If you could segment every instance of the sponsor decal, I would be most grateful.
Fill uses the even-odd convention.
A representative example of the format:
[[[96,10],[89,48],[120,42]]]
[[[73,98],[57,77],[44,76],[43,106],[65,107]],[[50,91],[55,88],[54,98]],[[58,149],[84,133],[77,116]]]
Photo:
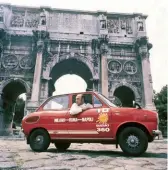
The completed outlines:
[[[82,122],[93,122],[94,119],[91,117],[84,117],[86,118],[82,118]]]
[[[110,130],[110,128],[97,128],[97,132],[109,132]]]
[[[58,118],[53,120],[55,121],[53,122],[65,122],[67,120],[64,118]]]
[[[108,120],[108,114],[106,113],[100,113],[98,117],[98,120],[96,122],[100,124],[107,124]]]
[[[96,127],[109,127],[109,124],[96,124]]]
[[[108,113],[109,112],[109,108],[101,108],[103,109],[98,109],[98,113]]]
[[[72,122],[78,122],[78,118],[69,118],[69,120],[67,121]]]
[[[85,122],[93,122],[94,120],[94,118],[92,117],[84,117],[80,119],[76,118],[71,118],[67,119],[63,118],[58,118],[54,119],[54,123],[59,123],[68,121],[69,122],[78,122],[78,121],[82,122],[80,121]]]
[[[108,117],[109,108],[101,108],[103,109],[98,109],[99,117],[98,115],[98,120],[96,122],[99,124],[96,124],[97,131],[100,132],[109,132],[110,130],[108,122],[109,118]]]

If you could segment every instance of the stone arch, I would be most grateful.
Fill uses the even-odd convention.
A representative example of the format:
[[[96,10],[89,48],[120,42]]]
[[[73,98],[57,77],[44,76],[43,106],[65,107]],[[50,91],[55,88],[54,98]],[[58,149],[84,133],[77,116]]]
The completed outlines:
[[[71,59],[75,59],[85,64],[90,70],[92,74],[92,76],[93,78],[99,75],[95,75],[94,70],[94,69],[93,65],[89,56],[86,56],[89,58],[85,59],[87,58],[83,56],[84,55],[79,54],[75,56],[74,55],[72,52],[71,54],[67,55],[65,54],[61,56],[59,54],[55,54],[53,57],[53,59],[49,62],[48,63],[44,71],[43,72],[43,77],[48,78],[46,79],[50,79],[50,73],[55,65],[65,60]],[[59,59],[60,58],[62,59]]]
[[[30,91],[30,86],[27,84],[29,83],[27,83],[23,80],[19,78],[10,78],[12,79],[4,80],[2,81],[0,85],[0,93],[2,93],[2,92],[6,85],[7,86],[9,83],[14,82],[19,82],[25,87],[26,91],[26,93],[29,93]]]
[[[89,89],[90,91],[93,87],[93,75],[92,71],[91,71],[89,66],[84,62],[81,62],[83,61],[76,58],[72,57],[67,59],[67,58],[56,63],[52,68],[50,72],[49,77],[51,78],[49,83],[49,91],[48,93],[50,97],[54,90],[55,91],[54,83],[62,76],[68,74],[74,74],[80,76],[86,82],[87,86],[87,90]],[[51,89],[53,90],[50,91],[50,89]]]
[[[12,132],[12,126],[14,119],[14,118],[18,118],[18,116],[20,117],[19,120],[21,121],[24,115],[24,109],[23,112],[19,113],[19,115],[15,115],[16,112],[15,111],[16,103],[17,99],[20,94],[25,93],[27,94],[30,93],[30,88],[28,84],[28,83],[23,80],[19,78],[9,78],[11,79],[4,80],[1,82],[0,87],[0,93],[4,93],[3,94],[1,97],[1,104],[2,102],[1,108],[3,111],[2,117],[0,118],[0,122],[3,133],[3,135],[11,134]],[[20,124],[20,122],[18,123]]]
[[[140,96],[137,89],[136,88],[136,87],[130,84],[125,82],[122,82],[118,84],[115,84],[112,88],[110,92],[110,96],[114,96],[114,93],[116,89],[120,87],[125,86],[131,89],[133,92],[135,96],[135,100],[139,102],[140,98]]]

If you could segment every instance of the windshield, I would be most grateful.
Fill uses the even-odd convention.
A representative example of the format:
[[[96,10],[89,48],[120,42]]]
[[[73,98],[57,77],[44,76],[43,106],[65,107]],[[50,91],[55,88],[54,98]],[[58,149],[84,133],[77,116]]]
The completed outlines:
[[[118,107],[114,104],[108,99],[104,96],[102,94],[98,93],[98,96],[106,103],[110,106],[113,107]]]

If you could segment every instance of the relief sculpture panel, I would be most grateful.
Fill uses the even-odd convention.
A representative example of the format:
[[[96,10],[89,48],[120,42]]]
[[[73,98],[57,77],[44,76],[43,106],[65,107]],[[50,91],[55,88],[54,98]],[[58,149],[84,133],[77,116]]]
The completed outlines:
[[[37,28],[39,23],[39,16],[40,18],[39,14],[33,13],[27,13],[26,17],[25,26],[29,28]]]
[[[126,31],[127,34],[132,34],[133,33],[132,29],[133,31],[132,24],[132,20],[128,18],[122,18],[120,19],[121,29]]]
[[[108,31],[109,33],[113,33],[117,34],[120,33],[119,26],[119,19],[117,18],[113,19],[108,19],[107,21],[107,25]]]
[[[118,61],[117,61],[112,60],[108,62],[108,70],[112,73],[118,73],[122,71],[122,66],[120,62]]]
[[[8,56],[3,56],[2,61],[2,66],[7,69],[13,69],[17,67],[18,65],[18,58],[14,55],[6,55]]]
[[[127,61],[126,63],[125,61],[124,67],[124,71],[129,74],[135,74],[137,72],[137,68],[136,64],[132,61]]]
[[[23,27],[24,26],[25,12],[17,12],[13,11],[13,14],[11,18],[11,22],[10,23],[11,27]]]
[[[33,65],[34,66],[32,57],[26,56],[22,58],[19,62],[20,69],[21,68],[27,70],[32,69]]]

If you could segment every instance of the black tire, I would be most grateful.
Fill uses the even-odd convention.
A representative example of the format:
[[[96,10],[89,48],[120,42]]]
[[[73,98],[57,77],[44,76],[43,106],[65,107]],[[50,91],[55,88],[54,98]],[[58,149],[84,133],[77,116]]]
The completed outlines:
[[[127,155],[134,156],[138,156],[142,154],[147,150],[148,146],[148,140],[147,136],[145,132],[139,128],[135,127],[127,127],[121,131],[119,135],[118,141],[121,148],[123,152],[127,154]]]
[[[65,151],[69,148],[71,143],[59,143],[55,142],[54,144],[58,151],[64,152]]]
[[[38,152],[42,152],[47,150],[50,144],[50,138],[47,132],[48,131],[46,131],[42,129],[38,129],[34,131],[30,134],[30,140],[29,140],[30,142],[30,146],[32,150]]]

